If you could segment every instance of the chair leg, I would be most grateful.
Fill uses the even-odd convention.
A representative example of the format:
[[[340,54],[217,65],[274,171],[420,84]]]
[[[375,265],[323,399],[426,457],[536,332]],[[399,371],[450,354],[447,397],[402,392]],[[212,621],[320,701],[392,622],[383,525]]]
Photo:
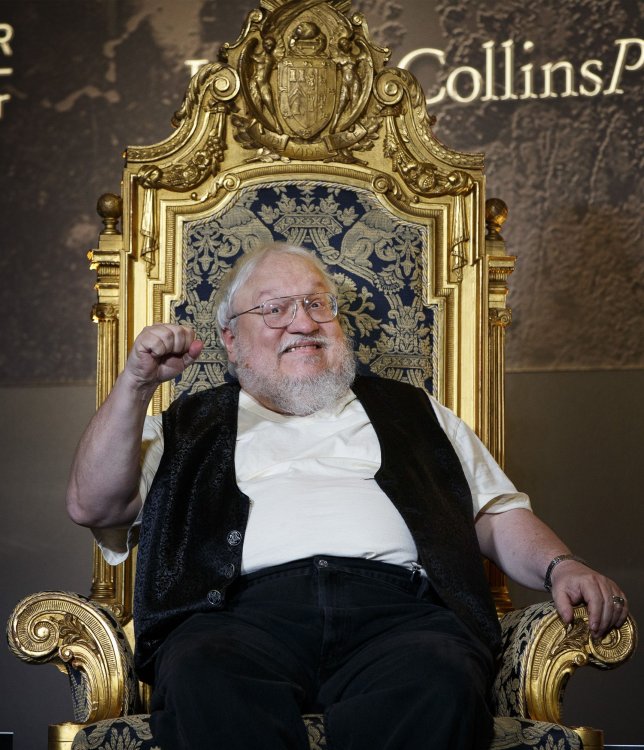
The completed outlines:
[[[71,750],[73,740],[78,731],[83,728],[84,724],[67,722],[63,723],[48,725],[48,739],[47,750]]]
[[[584,750],[604,750],[604,734],[602,730],[593,728],[591,727],[584,726],[580,727],[572,727],[575,732],[581,736]]]

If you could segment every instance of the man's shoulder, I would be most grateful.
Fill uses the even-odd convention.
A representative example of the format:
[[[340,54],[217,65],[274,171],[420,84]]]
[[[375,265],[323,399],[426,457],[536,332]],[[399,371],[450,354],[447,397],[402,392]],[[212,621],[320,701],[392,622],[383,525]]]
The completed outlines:
[[[367,411],[372,410],[386,411],[391,414],[399,416],[404,412],[407,418],[414,414],[421,421],[427,418],[435,420],[436,416],[431,399],[425,390],[411,383],[387,378],[370,376],[358,376],[354,382],[352,389]]]

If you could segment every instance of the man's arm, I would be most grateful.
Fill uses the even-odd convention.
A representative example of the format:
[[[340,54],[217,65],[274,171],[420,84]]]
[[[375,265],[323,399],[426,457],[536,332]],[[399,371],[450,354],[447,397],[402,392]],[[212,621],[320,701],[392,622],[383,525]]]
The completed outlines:
[[[515,509],[499,513],[481,513],[476,522],[476,530],[482,553],[494,562],[516,582],[533,589],[543,589],[544,578],[550,562],[556,557],[571,551],[549,527],[528,510]],[[563,621],[568,624],[572,621],[573,607],[582,603],[587,604],[591,634],[596,638],[602,637],[607,631],[624,623],[628,612],[625,596],[617,584],[584,564],[573,560],[564,560],[554,567],[551,578],[553,600]],[[624,598],[623,606],[616,606],[613,596]]]
[[[74,458],[67,493],[67,509],[72,520],[81,525],[95,527],[120,527],[129,525],[136,519],[141,503],[138,493],[141,443],[144,421],[148,405],[158,385],[177,376],[198,358],[203,348],[203,343],[196,339],[192,329],[176,325],[155,325],[144,329],[135,341],[123,371],[117,379],[110,393],[91,421],[81,439]]]

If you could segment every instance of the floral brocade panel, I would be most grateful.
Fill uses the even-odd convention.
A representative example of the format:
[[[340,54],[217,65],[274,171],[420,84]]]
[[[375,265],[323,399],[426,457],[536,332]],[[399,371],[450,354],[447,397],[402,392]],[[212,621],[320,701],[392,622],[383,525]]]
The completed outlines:
[[[433,393],[435,389],[434,356],[436,349],[438,309],[423,302],[430,272],[429,234],[426,225],[402,220],[384,207],[371,192],[356,188],[309,181],[285,181],[241,190],[235,201],[203,218],[185,222],[182,237],[184,269],[181,300],[174,305],[173,312],[175,322],[193,326],[206,345],[199,364],[189,369],[175,386],[176,395],[217,385],[225,380],[227,370],[225,353],[218,339],[214,322],[216,314],[215,298],[222,279],[240,255],[270,242],[281,242],[313,249],[330,270],[338,288],[338,298],[343,328],[354,342],[360,372],[409,382]]]

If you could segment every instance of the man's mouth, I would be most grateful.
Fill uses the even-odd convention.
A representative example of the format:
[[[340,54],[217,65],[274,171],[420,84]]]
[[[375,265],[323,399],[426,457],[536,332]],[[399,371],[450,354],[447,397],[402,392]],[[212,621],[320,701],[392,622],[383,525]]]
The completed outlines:
[[[295,352],[304,352],[308,351],[311,352],[323,349],[327,346],[326,340],[322,339],[309,338],[305,339],[300,339],[294,342],[291,342],[283,346],[280,351],[280,355],[283,354]]]

